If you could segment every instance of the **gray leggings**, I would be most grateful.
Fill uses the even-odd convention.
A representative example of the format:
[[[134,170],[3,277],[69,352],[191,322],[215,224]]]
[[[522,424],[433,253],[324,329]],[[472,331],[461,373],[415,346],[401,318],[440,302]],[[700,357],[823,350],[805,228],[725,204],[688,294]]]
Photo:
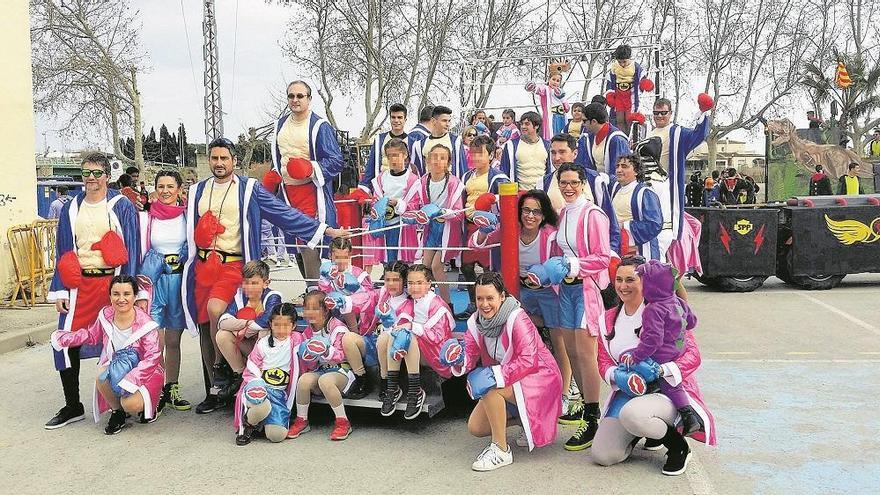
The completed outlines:
[[[666,434],[668,425],[673,425],[677,417],[678,413],[669,398],[659,393],[634,398],[627,402],[621,410],[618,418],[603,418],[600,422],[591,450],[592,461],[603,466],[609,466],[623,461],[628,458],[637,439],[641,437],[660,439]]]

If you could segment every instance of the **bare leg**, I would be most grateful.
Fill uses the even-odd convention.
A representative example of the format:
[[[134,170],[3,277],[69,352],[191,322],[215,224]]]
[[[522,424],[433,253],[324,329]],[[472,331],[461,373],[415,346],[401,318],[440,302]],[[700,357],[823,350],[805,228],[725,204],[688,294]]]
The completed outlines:
[[[120,403],[122,408],[126,413],[133,414],[139,413],[145,411],[145,403],[141,392],[138,392],[121,398]]]
[[[391,340],[390,333],[386,332],[379,335],[377,339],[377,351],[380,370],[380,378],[387,378],[387,373],[389,369],[389,363],[388,350]]]
[[[356,333],[358,328],[357,316],[353,313],[342,314],[341,317],[342,320],[346,325],[350,332]]]
[[[419,373],[421,360],[420,351],[418,344],[418,339],[414,335],[410,342],[410,345],[407,354],[404,358],[408,373],[413,374]]]
[[[491,436],[493,441],[502,451],[507,451],[508,447],[506,437],[507,417],[506,402],[515,403],[515,398],[511,386],[501,389],[492,389],[481,399],[471,414],[468,421],[468,429],[473,436],[480,437]]]
[[[160,335],[164,335],[164,361],[166,373],[166,383],[177,382],[179,378],[179,374],[181,358],[181,354],[180,347],[182,331],[165,329]]]
[[[237,373],[241,373],[245,367],[245,362],[240,350],[236,342],[236,337],[234,333],[226,330],[219,330],[216,337],[217,345],[222,355],[230,366],[233,371]]]
[[[271,411],[272,405],[270,401],[267,399],[257,405],[247,407],[246,418],[249,425],[257,425],[267,417]]]
[[[572,367],[565,345],[563,330],[559,329],[550,329],[550,336],[554,351],[554,357],[561,372],[563,388],[563,394],[567,394],[569,389],[572,377]]]
[[[228,306],[227,302],[217,298],[210,298],[207,303],[207,309],[210,325],[210,337],[215,359],[210,363],[209,368],[214,364],[220,363],[222,355],[216,341],[216,337],[218,332],[218,322],[219,318],[226,310]]]
[[[111,387],[108,380],[96,380],[96,385],[99,392],[111,408],[115,410],[121,409],[120,401],[118,396],[116,396]],[[99,371],[99,375],[103,372],[104,368],[100,368]]]
[[[424,264],[430,268],[431,268],[435,281],[446,281],[446,275],[445,275],[441,251],[430,249],[426,249],[424,256]],[[438,284],[437,291],[441,298],[448,303],[450,302],[449,287],[445,284]]]

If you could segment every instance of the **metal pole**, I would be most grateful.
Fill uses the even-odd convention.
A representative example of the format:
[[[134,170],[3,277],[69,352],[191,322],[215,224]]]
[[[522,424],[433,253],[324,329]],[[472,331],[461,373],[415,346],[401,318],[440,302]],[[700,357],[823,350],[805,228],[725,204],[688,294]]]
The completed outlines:
[[[520,285],[519,272],[519,221],[517,208],[519,187],[517,183],[506,183],[499,185],[500,205],[500,214],[501,244],[500,251],[502,264],[501,273],[508,294],[518,298]]]
[[[203,37],[204,37],[203,54],[205,66],[204,78],[205,94],[204,102],[205,118],[206,146],[215,139],[223,136],[223,121],[220,88],[219,63],[216,20],[214,12],[214,0],[204,0]]]

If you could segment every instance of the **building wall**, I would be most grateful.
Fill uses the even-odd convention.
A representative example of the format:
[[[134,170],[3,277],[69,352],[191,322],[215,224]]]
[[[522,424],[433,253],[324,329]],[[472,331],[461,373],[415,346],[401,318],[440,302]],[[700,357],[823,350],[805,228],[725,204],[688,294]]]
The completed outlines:
[[[4,152],[2,172],[5,179],[0,182],[0,263],[0,296],[7,300],[14,286],[15,275],[10,257],[6,231],[12,225],[32,222],[36,217],[36,179],[31,60],[31,52],[29,30],[29,2],[25,0],[9,0],[3,2],[4,8],[0,20],[0,66],[5,70],[0,82],[0,148]]]

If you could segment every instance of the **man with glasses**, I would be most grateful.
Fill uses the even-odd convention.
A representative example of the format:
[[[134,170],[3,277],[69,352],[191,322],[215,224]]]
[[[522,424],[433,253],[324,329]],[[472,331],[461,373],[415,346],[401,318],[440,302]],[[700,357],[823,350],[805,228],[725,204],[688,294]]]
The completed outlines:
[[[538,187],[543,177],[551,172],[550,143],[542,138],[540,132],[542,124],[542,117],[534,111],[523,113],[520,119],[521,133],[519,137],[508,140],[503,148],[500,168],[513,182],[517,182],[521,190],[530,190]]]
[[[110,165],[108,158],[100,153],[89,153],[81,162],[84,191],[66,203],[61,209],[56,237],[57,268],[53,276],[47,300],[54,303],[59,314],[58,329],[62,331],[81,331],[95,321],[101,308],[110,304],[109,291],[111,277],[120,274],[136,275],[140,253],[137,213],[133,204],[119,192],[108,188]],[[55,365],[60,374],[66,405],[45,425],[45,429],[56,429],[84,418],[84,409],[79,397],[79,381],[80,359],[100,356],[102,344],[66,348],[54,347]],[[138,295],[138,307],[146,308],[145,293]]]
[[[420,175],[424,175],[427,169],[425,165],[429,151],[439,143],[451,150],[450,165],[450,172],[460,179],[468,169],[466,157],[461,137],[450,131],[452,110],[445,106],[434,106],[430,126],[431,135],[414,143],[411,157]]]
[[[715,104],[710,96],[702,92],[698,97],[698,104],[700,111],[696,126],[692,129],[671,123],[672,117],[672,102],[665,98],[660,98],[655,101],[653,107],[653,118],[655,126],[649,137],[660,137],[662,144],[659,164],[667,170],[669,176],[664,180],[652,180],[652,188],[658,196],[664,219],[663,229],[658,237],[661,259],[666,259],[666,254],[673,240],[683,238],[685,224],[684,213],[686,180],[685,161],[689,153],[705,140],[711,128],[709,113]]]
[[[367,200],[373,192],[373,188],[372,183],[373,179],[389,168],[387,161],[385,157],[384,147],[387,140],[394,138],[400,139],[406,141],[408,134],[404,131],[407,115],[407,107],[401,104],[397,103],[389,106],[389,119],[391,127],[390,131],[381,133],[374,138],[369,157],[366,164],[363,178],[359,185],[359,189],[370,195],[362,197]]]
[[[198,329],[206,378],[207,398],[195,408],[198,414],[209,413],[221,406],[231,397],[218,397],[219,393],[231,378],[231,369],[222,362],[222,356],[216,346],[217,322],[235,295],[242,282],[242,268],[248,261],[261,259],[261,220],[266,219],[292,238],[306,241],[310,250],[326,237],[335,237],[347,234],[345,230],[333,228],[298,210],[290,207],[266,190],[257,180],[234,174],[236,162],[234,143],[225,138],[219,138],[209,144],[209,163],[213,176],[194,184],[190,190],[187,208],[188,258],[184,266],[182,294],[186,324],[190,330]]]
[[[307,83],[298,80],[290,83],[287,88],[288,107],[290,111],[278,120],[274,129],[272,155],[273,167],[264,177],[263,184],[272,193],[282,184],[282,197],[288,205],[327,225],[333,226],[337,225],[334,198],[333,181],[342,171],[343,161],[335,130],[330,123],[310,110],[312,91]],[[314,280],[319,277],[320,251],[304,247],[300,249],[301,271],[305,279]],[[294,238],[287,236],[286,243],[292,244]]]

